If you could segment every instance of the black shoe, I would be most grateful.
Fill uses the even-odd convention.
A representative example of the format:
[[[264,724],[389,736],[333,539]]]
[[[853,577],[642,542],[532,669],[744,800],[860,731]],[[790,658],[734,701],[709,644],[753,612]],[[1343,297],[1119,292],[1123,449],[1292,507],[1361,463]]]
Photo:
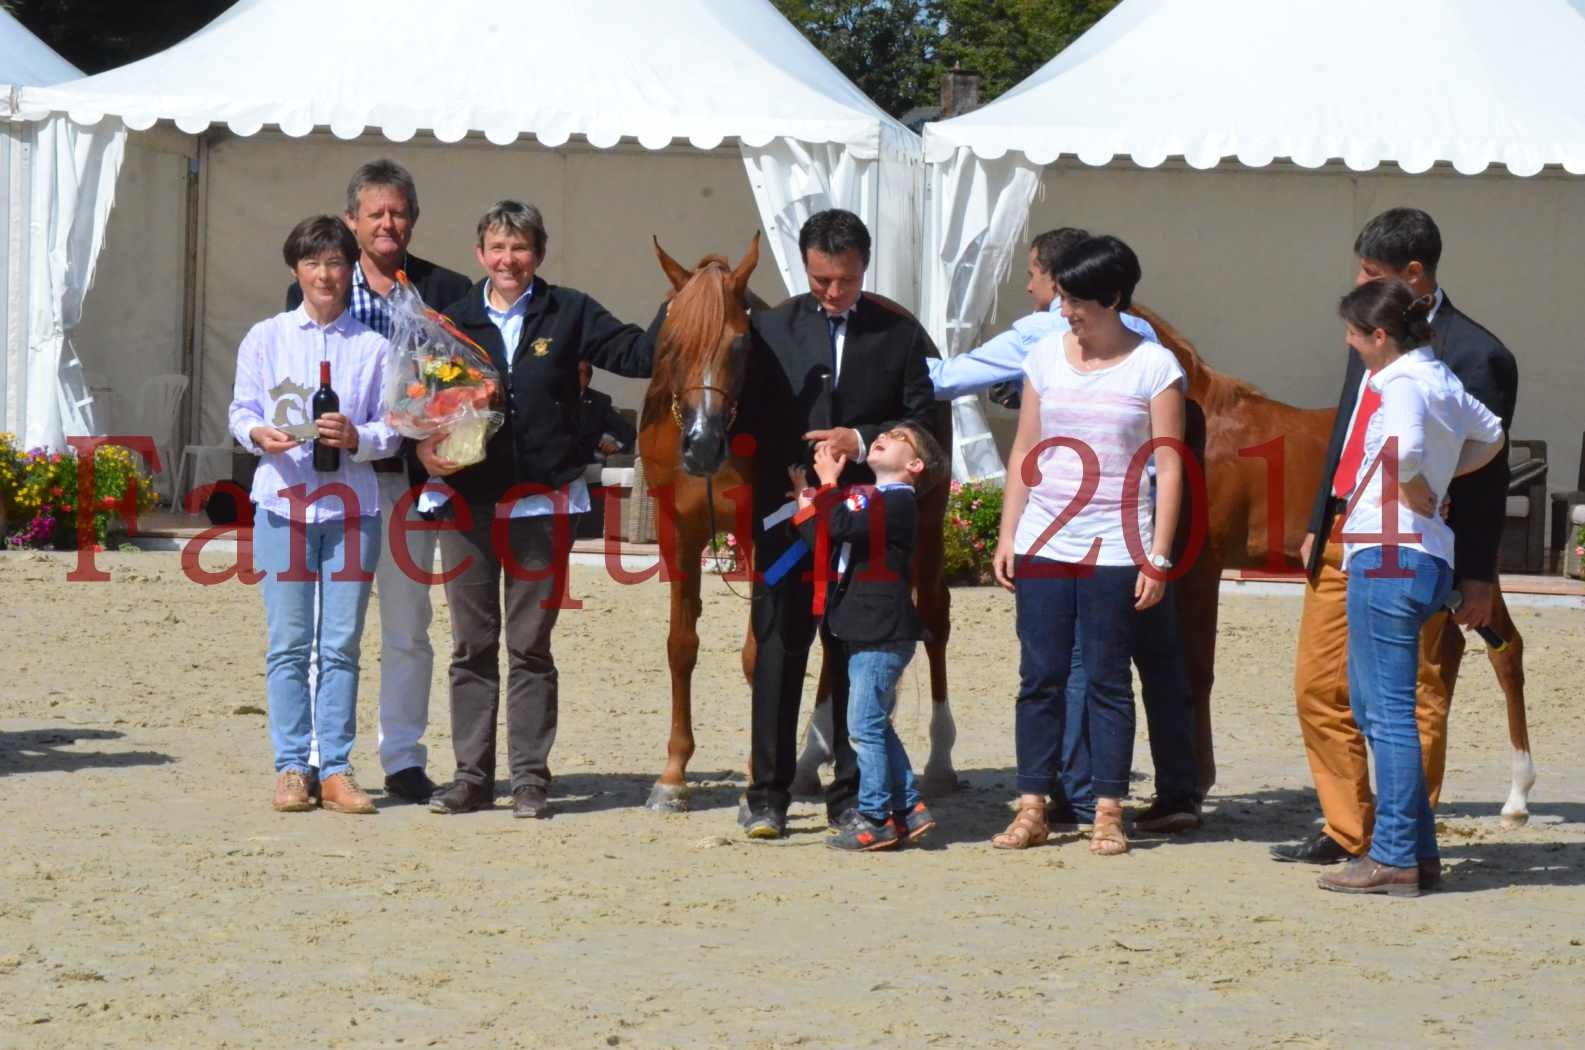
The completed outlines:
[[[786,827],[786,815],[772,810],[751,811],[744,826],[747,838],[762,840],[775,840],[784,836]]]
[[[1442,864],[1439,858],[1423,858],[1418,860],[1418,878],[1420,889],[1424,891],[1430,891],[1438,886],[1442,878]]]
[[[456,781],[430,798],[429,807],[431,812],[439,814],[452,815],[493,808],[494,802],[492,791],[488,788],[462,781]]]
[[[523,819],[545,818],[552,815],[546,787],[536,785],[528,785],[513,790],[513,817]]]
[[[875,851],[896,848],[902,841],[895,819],[889,817],[880,825],[855,811],[855,817],[835,834],[826,840],[826,845],[831,848],[844,851]]]
[[[1297,843],[1284,844],[1270,847],[1270,853],[1273,858],[1282,862],[1292,862],[1321,865],[1330,865],[1353,859],[1351,854],[1324,832],[1320,832],[1310,839]]]
[[[1172,834],[1200,828],[1202,824],[1199,800],[1189,798],[1177,800],[1154,798],[1148,807],[1135,815],[1133,822],[1136,829],[1147,832]]]
[[[410,767],[385,777],[384,784],[386,792],[390,796],[412,804],[427,804],[439,790],[422,767]]]

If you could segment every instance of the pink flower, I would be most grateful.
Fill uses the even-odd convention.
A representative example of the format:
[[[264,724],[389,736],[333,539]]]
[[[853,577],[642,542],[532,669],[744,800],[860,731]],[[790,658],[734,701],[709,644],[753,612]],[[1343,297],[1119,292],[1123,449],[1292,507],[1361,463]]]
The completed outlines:
[[[1585,546],[1577,546],[1574,552],[1576,556],[1585,557]]]
[[[736,547],[737,542],[734,534],[728,534],[726,538],[726,544],[730,547]]]

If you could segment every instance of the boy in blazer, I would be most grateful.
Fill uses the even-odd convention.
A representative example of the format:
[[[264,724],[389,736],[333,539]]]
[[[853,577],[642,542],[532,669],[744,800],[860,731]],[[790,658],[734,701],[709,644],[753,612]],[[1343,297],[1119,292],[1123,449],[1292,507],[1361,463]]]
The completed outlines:
[[[946,458],[926,428],[905,422],[889,427],[868,443],[866,463],[874,473],[875,484],[835,488],[848,462],[846,455],[823,443],[815,450],[814,468],[822,484],[820,491],[807,488],[802,467],[790,468],[800,507],[792,521],[816,555],[815,604],[824,606],[828,650],[836,661],[846,663],[847,696],[834,692],[830,702],[845,705],[847,728],[860,773],[856,808],[849,810],[827,845],[847,852],[888,849],[923,836],[935,823],[919,794],[908,756],[891,723],[898,681],[924,632],[910,596],[910,565],[918,534],[916,487],[928,488],[941,482]],[[827,571],[835,561],[835,580]]]

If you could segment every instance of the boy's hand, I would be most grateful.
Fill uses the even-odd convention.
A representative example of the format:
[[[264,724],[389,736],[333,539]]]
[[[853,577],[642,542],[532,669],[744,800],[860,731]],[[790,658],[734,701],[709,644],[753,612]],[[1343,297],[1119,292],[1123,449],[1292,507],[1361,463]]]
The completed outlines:
[[[849,460],[847,453],[836,451],[830,443],[822,443],[816,447],[814,455],[814,467],[817,475],[823,484],[835,484]]]
[[[801,465],[788,466],[788,472],[791,488],[789,494],[797,503],[800,510],[813,503],[813,490],[809,485],[807,473]]]

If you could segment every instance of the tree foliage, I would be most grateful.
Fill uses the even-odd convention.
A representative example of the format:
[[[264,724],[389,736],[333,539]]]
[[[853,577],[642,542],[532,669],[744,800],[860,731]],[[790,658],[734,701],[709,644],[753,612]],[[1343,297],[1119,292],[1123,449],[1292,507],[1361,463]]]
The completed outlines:
[[[915,106],[935,104],[941,73],[955,65],[982,74],[981,99],[987,102],[1031,74],[1116,6],[1118,0],[774,0],[776,7],[844,73],[892,115],[900,115]]]

